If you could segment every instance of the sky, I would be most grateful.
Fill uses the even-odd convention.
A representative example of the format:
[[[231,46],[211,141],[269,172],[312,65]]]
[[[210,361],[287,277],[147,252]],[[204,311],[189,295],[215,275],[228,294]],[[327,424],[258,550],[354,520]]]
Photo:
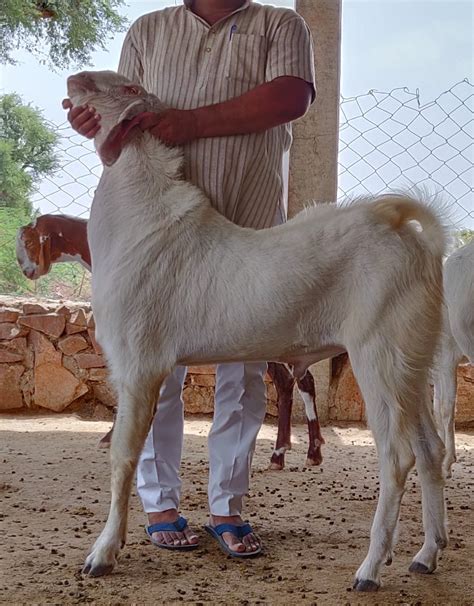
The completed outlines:
[[[416,103],[426,105],[466,77],[474,84],[474,0],[343,0],[341,66],[341,95],[346,98],[364,94],[370,90],[389,91],[398,87],[407,87],[411,92],[420,91]],[[17,52],[18,65],[12,66],[0,66],[0,93],[17,92],[24,100],[42,109],[44,117],[56,124],[64,123],[65,115],[60,103],[65,94],[65,80],[70,71],[55,73],[49,68],[39,64],[27,53]],[[108,50],[93,53],[93,65],[95,69],[116,69],[122,42],[125,34],[121,33],[107,43]],[[153,0],[138,1],[128,0],[122,11],[131,22],[144,13],[181,2]],[[293,6],[293,2],[273,0],[272,5]],[[467,151],[468,159],[473,160],[472,149]],[[472,172],[468,176],[472,180]]]

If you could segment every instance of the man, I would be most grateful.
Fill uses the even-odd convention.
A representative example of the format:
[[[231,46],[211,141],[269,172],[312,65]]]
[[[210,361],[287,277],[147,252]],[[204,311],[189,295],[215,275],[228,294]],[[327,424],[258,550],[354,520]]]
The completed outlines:
[[[132,24],[124,42],[118,71],[156,95],[170,108],[158,115],[145,114],[140,125],[169,145],[183,145],[185,160],[185,177],[206,192],[215,208],[229,219],[242,226],[260,229],[284,222],[286,215],[283,198],[282,160],[291,143],[290,122],[303,115],[314,98],[314,76],[312,42],[307,26],[294,11],[241,0],[188,0],[181,6],[174,6],[145,15]],[[241,517],[243,496],[248,490],[251,461],[257,436],[265,415],[265,363],[239,364],[218,364],[216,372],[215,413],[209,440],[209,496],[210,518],[206,530],[218,540],[223,550],[235,557],[253,556],[261,551],[261,542]],[[154,545],[170,549],[191,549],[197,546],[198,538],[178,512],[181,482],[179,478],[184,420],[181,393],[187,369],[179,367],[168,377],[161,391],[157,412],[138,465],[137,486],[149,523],[147,532]],[[68,117],[73,127],[86,136],[93,137],[100,127],[100,118],[93,108],[72,108],[68,99],[62,105],[70,110]]]

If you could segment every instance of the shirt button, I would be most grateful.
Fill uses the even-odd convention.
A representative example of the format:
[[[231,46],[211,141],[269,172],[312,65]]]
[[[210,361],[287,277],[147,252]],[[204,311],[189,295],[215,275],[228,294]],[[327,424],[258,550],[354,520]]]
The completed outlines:
[[[205,52],[211,52],[211,48],[209,47],[208,46],[205,50]]]

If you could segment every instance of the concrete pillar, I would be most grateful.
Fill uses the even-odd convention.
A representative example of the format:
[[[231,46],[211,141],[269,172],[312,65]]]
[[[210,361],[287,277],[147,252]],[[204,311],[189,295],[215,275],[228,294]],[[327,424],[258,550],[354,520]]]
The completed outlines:
[[[290,153],[288,203],[288,216],[292,216],[302,209],[307,202],[312,200],[319,202],[335,201],[337,197],[337,170],[340,84],[341,11],[342,0],[295,0],[295,9],[305,20],[311,30],[314,42],[317,96],[316,100],[306,116],[295,123],[293,129],[294,138]],[[316,378],[317,403],[321,421],[328,420],[328,403],[327,399],[330,376],[330,361],[324,361],[315,365],[311,369]],[[295,412],[300,419],[305,412],[302,403],[297,397]]]

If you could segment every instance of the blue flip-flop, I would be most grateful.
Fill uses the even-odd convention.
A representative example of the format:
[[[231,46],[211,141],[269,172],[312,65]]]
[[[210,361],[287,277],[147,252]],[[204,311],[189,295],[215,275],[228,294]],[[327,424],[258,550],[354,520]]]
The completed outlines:
[[[169,523],[159,523],[145,527],[145,531],[152,543],[156,546],[160,548],[171,550],[183,551],[195,549],[199,546],[198,543],[194,544],[180,545],[171,545],[158,542],[152,538],[152,534],[156,532],[181,532],[189,526],[185,517],[179,516],[175,522]]]
[[[217,540],[221,548],[224,552],[232,557],[239,558],[243,558],[254,557],[262,553],[262,549],[260,545],[254,552],[238,552],[230,548],[221,535],[227,531],[239,539],[241,539],[253,532],[253,530],[250,524],[246,523],[242,525],[236,525],[225,523],[216,526],[204,525],[204,529],[214,538]]]

